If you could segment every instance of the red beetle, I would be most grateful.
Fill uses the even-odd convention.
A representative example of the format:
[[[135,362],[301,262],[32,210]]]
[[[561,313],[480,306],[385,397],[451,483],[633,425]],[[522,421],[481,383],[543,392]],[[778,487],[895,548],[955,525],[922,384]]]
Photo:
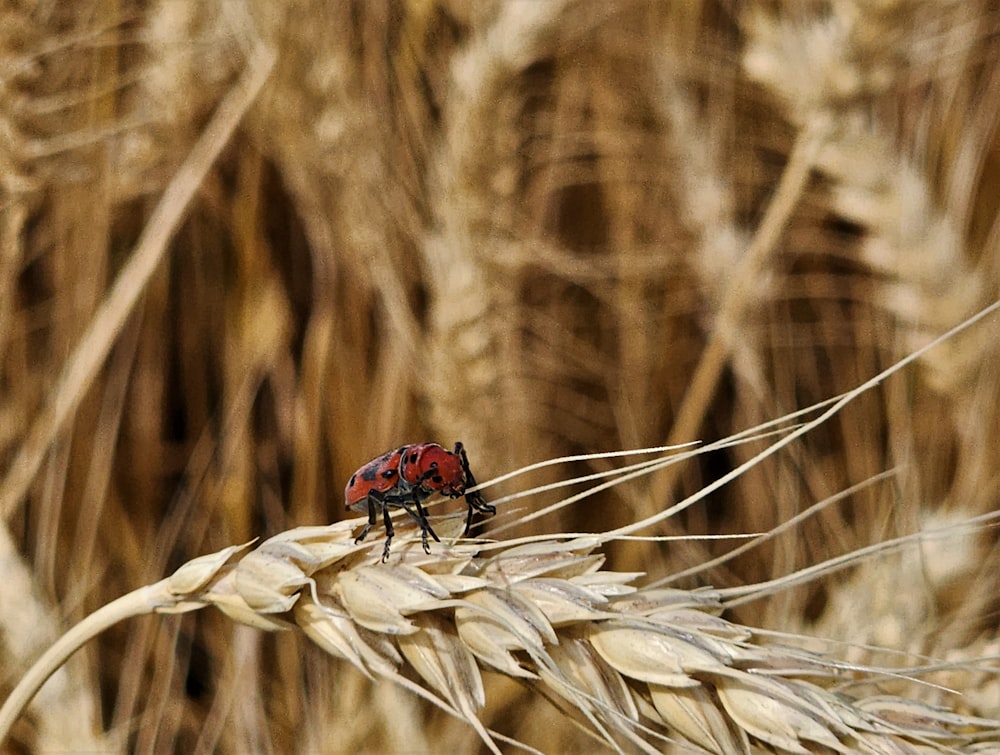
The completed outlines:
[[[353,474],[344,490],[346,508],[361,511],[368,510],[369,521],[355,541],[361,543],[375,524],[378,510],[382,511],[386,534],[386,540],[382,558],[383,563],[387,560],[394,531],[389,512],[390,508],[403,508],[421,529],[423,549],[429,554],[428,535],[441,542],[428,522],[422,502],[437,492],[453,499],[464,495],[468,506],[468,515],[464,534],[468,534],[472,522],[473,512],[495,514],[495,507],[486,503],[478,492],[466,493],[467,489],[475,487],[477,483],[471,471],[463,445],[459,441],[452,452],[435,443],[406,445],[388,452],[364,465]]]

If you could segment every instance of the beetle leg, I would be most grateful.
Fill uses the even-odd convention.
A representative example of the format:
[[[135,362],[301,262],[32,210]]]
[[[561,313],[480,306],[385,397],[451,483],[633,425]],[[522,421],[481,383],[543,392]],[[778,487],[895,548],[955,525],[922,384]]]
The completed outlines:
[[[386,502],[386,498],[383,498],[382,505],[383,516],[386,533],[386,538],[381,562],[385,563],[388,559],[390,551],[390,545],[394,534],[394,529]]]
[[[376,503],[378,500],[373,494],[371,490],[367,496],[368,511],[369,517],[368,522],[360,534],[355,540],[355,544],[362,542],[376,523]]]
[[[423,550],[426,554],[430,553],[428,538],[428,533],[432,536],[436,542],[440,543],[440,539],[431,527],[427,519],[426,512],[421,503],[418,497],[414,497],[414,501],[417,513],[416,519],[421,529]]]
[[[463,535],[468,535],[472,525],[474,511],[481,513],[492,515],[496,514],[496,507],[487,503],[479,491],[465,494],[465,498],[468,508],[467,523]],[[461,442],[456,442],[454,452],[460,459],[467,488],[475,488],[478,484],[471,470],[464,447]]]
[[[408,495],[385,496],[383,499],[384,505],[395,504],[403,508],[416,523],[420,527],[423,547],[425,553],[430,553],[428,534],[438,543],[440,539],[434,531],[427,518],[426,513],[417,495],[412,493]]]
[[[430,554],[428,535],[428,531],[433,535],[436,541],[440,542],[437,536],[430,527],[425,518],[423,518],[419,512],[415,512],[408,504],[403,504],[404,509],[417,523],[421,531],[422,546],[425,553]]]

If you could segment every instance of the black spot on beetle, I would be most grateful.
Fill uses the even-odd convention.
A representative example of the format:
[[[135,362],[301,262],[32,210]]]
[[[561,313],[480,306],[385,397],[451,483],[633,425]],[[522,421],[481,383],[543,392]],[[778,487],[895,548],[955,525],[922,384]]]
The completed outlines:
[[[378,469],[377,465],[370,465],[360,470],[361,479],[370,482],[375,481],[377,477]]]
[[[386,479],[391,479],[397,475],[397,470],[393,469],[388,469],[381,472],[381,476]]]
[[[417,461],[418,455],[416,452],[412,452],[414,453],[411,453],[408,460],[410,463],[414,463]]]
[[[353,474],[348,484],[349,487],[353,487],[356,483],[357,478],[357,474]]]

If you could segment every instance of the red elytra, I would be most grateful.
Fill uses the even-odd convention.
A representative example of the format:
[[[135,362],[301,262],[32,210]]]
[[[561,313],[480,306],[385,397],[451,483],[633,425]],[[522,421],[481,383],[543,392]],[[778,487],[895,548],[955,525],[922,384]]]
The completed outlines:
[[[463,443],[456,443],[453,452],[435,443],[426,443],[406,445],[384,454],[368,462],[358,469],[347,484],[344,495],[346,508],[368,512],[368,523],[354,542],[361,542],[375,524],[378,510],[382,512],[386,533],[386,540],[382,558],[383,562],[387,561],[394,530],[388,510],[395,508],[404,509],[421,529],[422,543],[425,552],[430,553],[428,535],[441,542],[427,520],[422,503],[436,492],[453,499],[465,495],[468,511],[465,535],[469,532],[474,512],[495,514],[495,507],[486,503],[478,492],[466,493],[468,489],[478,485],[470,469]]]

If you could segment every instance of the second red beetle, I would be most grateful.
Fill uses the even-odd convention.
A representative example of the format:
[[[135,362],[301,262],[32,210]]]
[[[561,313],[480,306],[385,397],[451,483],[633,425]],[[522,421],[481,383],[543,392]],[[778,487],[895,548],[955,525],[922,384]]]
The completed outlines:
[[[403,508],[421,529],[423,549],[429,554],[428,536],[440,541],[428,522],[423,502],[433,494],[440,493],[453,499],[465,495],[468,511],[465,535],[469,532],[474,512],[495,514],[495,507],[486,503],[479,492],[465,493],[468,489],[477,486],[462,443],[456,443],[453,452],[433,442],[402,446],[366,463],[353,474],[345,489],[345,508],[368,512],[369,521],[355,541],[360,543],[375,525],[378,511],[382,512],[386,533],[386,540],[382,558],[383,563],[387,560],[394,531],[389,512],[390,508]]]

